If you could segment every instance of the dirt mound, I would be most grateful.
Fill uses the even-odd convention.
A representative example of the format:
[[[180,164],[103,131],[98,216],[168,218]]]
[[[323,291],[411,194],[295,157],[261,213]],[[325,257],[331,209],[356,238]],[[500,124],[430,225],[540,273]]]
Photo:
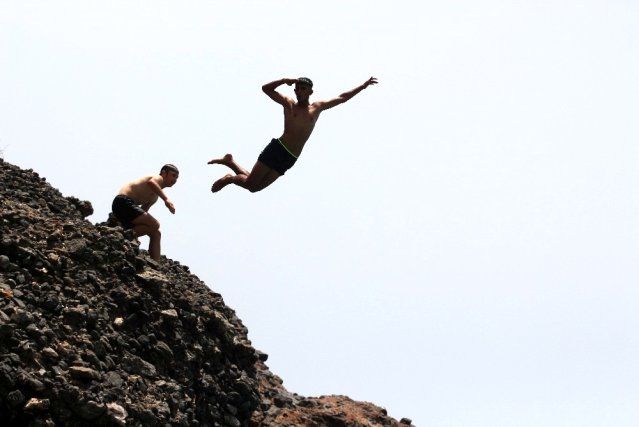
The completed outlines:
[[[302,397],[285,389],[280,378],[271,373],[265,364],[267,355],[253,348],[247,337],[248,331],[232,309],[225,305],[223,298],[190,272],[188,267],[164,257],[158,263],[151,260],[130,232],[107,223],[93,224],[84,218],[93,213],[91,203],[63,195],[32,170],[23,170],[0,159],[0,380],[0,425],[7,426],[280,426],[395,426],[411,424],[407,418],[399,422],[387,416],[386,411],[370,403],[356,402],[344,396]]]

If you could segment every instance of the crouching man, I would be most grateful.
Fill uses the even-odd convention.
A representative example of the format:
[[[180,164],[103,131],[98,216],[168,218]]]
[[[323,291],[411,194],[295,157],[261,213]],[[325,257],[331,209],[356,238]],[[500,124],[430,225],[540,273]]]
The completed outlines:
[[[178,178],[179,172],[176,166],[171,164],[167,164],[162,167],[159,175],[148,175],[127,183],[119,190],[119,194],[114,199],[112,205],[112,212],[125,228],[133,229],[137,236],[147,235],[150,239],[148,252],[153,260],[160,260],[160,244],[161,236],[159,222],[147,211],[160,197],[171,213],[175,214],[175,208],[162,189],[174,186]]]

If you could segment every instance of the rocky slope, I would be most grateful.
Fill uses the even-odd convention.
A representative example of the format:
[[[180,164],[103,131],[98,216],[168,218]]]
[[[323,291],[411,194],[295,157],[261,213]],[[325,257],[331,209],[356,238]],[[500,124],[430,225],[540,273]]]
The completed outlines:
[[[164,257],[158,263],[150,259],[131,233],[109,222],[94,225],[84,218],[92,214],[91,203],[63,195],[32,170],[24,170],[0,160],[0,426],[389,426],[396,427],[410,425],[409,419],[394,420],[381,408],[367,402],[356,402],[344,396],[305,397],[286,391],[281,380],[266,367],[267,355],[253,348],[247,337],[248,330],[221,297],[190,272],[188,267]]]

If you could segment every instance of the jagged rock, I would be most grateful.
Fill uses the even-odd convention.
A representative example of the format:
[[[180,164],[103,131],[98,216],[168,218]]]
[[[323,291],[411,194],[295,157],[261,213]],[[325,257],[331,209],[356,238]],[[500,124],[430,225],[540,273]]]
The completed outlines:
[[[105,405],[100,404],[92,400],[84,402],[78,402],[73,408],[74,412],[83,420],[94,420],[100,417],[106,410]]]
[[[119,425],[124,426],[127,415],[127,411],[120,405],[116,403],[108,403],[106,406],[107,414],[115,423]]]
[[[6,401],[9,406],[9,407],[14,408],[18,406],[24,402],[25,401],[25,397],[23,393],[19,390],[14,390],[10,392],[9,392],[6,397]]]
[[[23,409],[26,411],[44,411],[49,409],[50,407],[50,401],[49,399],[45,399],[31,398],[26,404]]]
[[[6,271],[9,266],[11,263],[9,257],[8,257],[5,255],[0,255],[0,269],[4,271]]]
[[[88,381],[92,380],[96,380],[100,379],[100,373],[90,368],[78,366],[73,366],[69,368],[69,373],[71,377],[75,379]]]
[[[164,310],[160,313],[165,317],[171,319],[176,319],[178,318],[178,314],[176,310],[174,309],[167,309],[169,310]]]
[[[131,374],[136,374],[144,376],[144,377],[153,378],[157,375],[157,371],[154,365],[148,362],[137,356],[133,355],[126,355],[122,360],[121,364],[122,368],[127,372]]]
[[[131,230],[123,230],[116,221],[93,224],[84,219],[94,212],[90,202],[64,196],[33,171],[21,169],[0,159],[0,426],[233,426],[242,427],[273,426],[401,426],[380,407],[341,396],[303,397],[285,390],[281,379],[264,364],[268,356],[252,347],[247,329],[232,309],[225,305],[221,295],[212,291],[183,265],[164,257],[158,262],[149,259]],[[402,418],[402,425],[411,424],[410,418]]]

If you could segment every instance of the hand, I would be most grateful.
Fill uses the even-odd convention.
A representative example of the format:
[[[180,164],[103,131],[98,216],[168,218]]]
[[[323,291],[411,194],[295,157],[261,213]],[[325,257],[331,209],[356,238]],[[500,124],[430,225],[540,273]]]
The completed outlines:
[[[165,205],[169,210],[172,214],[175,214],[175,208],[172,202],[168,199],[166,200],[165,201]]]
[[[286,78],[288,79],[284,79],[284,83],[290,86],[297,83],[298,81],[298,79],[294,79]]]
[[[378,83],[376,78],[374,77],[370,77],[364,84],[365,87],[368,87],[369,85],[373,85]]]

